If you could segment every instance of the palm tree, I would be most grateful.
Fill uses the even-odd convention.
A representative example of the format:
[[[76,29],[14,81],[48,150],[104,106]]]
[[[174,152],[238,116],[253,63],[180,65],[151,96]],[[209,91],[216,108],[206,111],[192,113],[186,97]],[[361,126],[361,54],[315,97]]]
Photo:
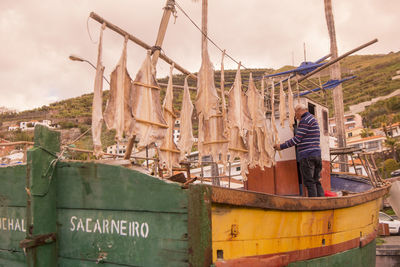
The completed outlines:
[[[390,148],[390,151],[391,149],[393,159],[397,161],[397,162],[399,161],[398,158],[396,150],[398,150],[400,147],[400,143],[398,139],[391,137],[387,137],[384,143],[386,147]]]

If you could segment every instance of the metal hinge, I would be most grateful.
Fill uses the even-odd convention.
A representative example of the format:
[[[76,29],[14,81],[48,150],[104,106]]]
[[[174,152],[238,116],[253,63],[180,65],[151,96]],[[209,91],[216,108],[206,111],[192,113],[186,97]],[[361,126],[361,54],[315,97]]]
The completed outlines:
[[[52,243],[56,241],[56,233],[50,233],[48,234],[38,235],[33,237],[29,239],[28,238],[21,241],[20,242],[19,247],[24,249],[29,248],[35,247],[47,244]]]

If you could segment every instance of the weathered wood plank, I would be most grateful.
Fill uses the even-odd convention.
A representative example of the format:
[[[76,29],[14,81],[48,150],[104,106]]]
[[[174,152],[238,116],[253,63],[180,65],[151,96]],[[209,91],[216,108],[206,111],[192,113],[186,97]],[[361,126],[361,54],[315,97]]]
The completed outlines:
[[[60,162],[57,166],[56,176],[57,182],[57,208],[76,208],[110,210],[129,210],[187,213],[187,191],[182,189],[179,184],[168,182],[119,166],[112,166],[101,164],[86,162]]]
[[[24,253],[19,251],[9,251],[0,249],[0,266],[3,267],[26,267],[26,262]]]
[[[12,251],[18,251],[22,252],[22,248],[19,248],[19,244],[20,240],[24,239],[26,230],[25,211],[25,207],[0,207],[0,250],[9,251],[12,255]],[[0,258],[6,254],[4,251],[3,254],[0,254]]]
[[[90,261],[96,261],[102,257],[104,261],[116,264],[125,264],[129,266],[188,266],[188,247],[187,218],[186,214],[148,212],[136,212],[101,210],[58,209],[59,238],[59,255],[65,258]]]
[[[28,195],[26,219],[27,223],[26,242],[33,242],[37,236],[44,235],[53,234],[57,232],[56,215],[56,187],[53,174],[56,167],[57,157],[56,153],[60,151],[60,132],[54,131],[43,125],[35,125],[34,148],[28,151],[27,160],[28,167],[27,176],[27,186]],[[29,266],[57,266],[57,249],[56,242],[52,242],[48,241],[47,244],[34,247],[26,247],[27,261]]]
[[[377,199],[383,196],[388,192],[390,185],[386,185],[386,186],[368,191],[359,194],[339,197],[320,197],[316,198],[296,197],[288,197],[254,192],[216,187],[212,187],[212,202],[214,203],[234,205],[238,206],[259,208],[292,211],[306,211],[313,210],[315,211],[344,208],[362,204],[369,201]]]
[[[26,206],[26,193],[25,189],[26,177],[26,165],[21,165],[17,166],[0,168],[0,206],[15,206],[19,207]]]
[[[189,244],[189,261],[192,266],[210,266],[212,263],[212,248],[211,225],[211,187],[199,184],[197,185],[189,185],[189,199],[188,222]]]

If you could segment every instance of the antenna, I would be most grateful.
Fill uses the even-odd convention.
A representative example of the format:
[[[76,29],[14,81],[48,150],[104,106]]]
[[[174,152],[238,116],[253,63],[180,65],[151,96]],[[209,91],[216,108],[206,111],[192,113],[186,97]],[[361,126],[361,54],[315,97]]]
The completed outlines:
[[[293,50],[291,54],[292,58],[292,66],[294,66],[294,52]]]
[[[304,41],[303,45],[304,53],[304,62],[306,62],[306,45]]]

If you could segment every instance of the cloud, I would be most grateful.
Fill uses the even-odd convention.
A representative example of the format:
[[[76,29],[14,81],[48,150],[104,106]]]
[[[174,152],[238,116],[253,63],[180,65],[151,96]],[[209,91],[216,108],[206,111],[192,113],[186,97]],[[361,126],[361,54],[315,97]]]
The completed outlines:
[[[1,92],[0,105],[21,110],[42,106],[51,102],[81,95],[92,91],[94,76],[94,71],[87,63],[68,61],[69,54],[76,54],[96,64],[97,42],[100,25],[87,17],[93,11],[151,45],[155,42],[165,0],[139,1],[117,0],[113,1],[101,0],[72,1],[50,0],[17,1],[3,0],[0,3],[0,70]],[[329,53],[329,39],[325,19],[323,1],[317,0],[284,0],[275,2],[254,0],[243,1],[209,0],[209,36],[222,48],[248,68],[277,68],[292,63],[292,55],[297,66],[303,59],[303,43],[306,43],[307,60],[315,60]],[[359,53],[386,53],[400,50],[398,41],[400,18],[398,14],[400,2],[396,0],[388,0],[383,3],[378,0],[354,0],[350,1],[333,1],[339,55],[376,37],[381,41]],[[163,46],[163,52],[190,71],[197,72],[200,66],[200,33],[178,8],[176,23],[171,16]],[[108,29],[104,34],[103,62],[106,67],[105,75],[109,75],[120,57],[123,41],[122,37]],[[131,42],[128,46],[128,71],[134,77],[145,56],[145,51]],[[201,1],[189,1],[177,0],[178,4],[200,25],[201,19]],[[211,58],[216,69],[220,67],[221,52],[210,44],[209,49]],[[158,77],[165,77],[168,73],[169,67],[160,60],[158,67]],[[225,68],[236,68],[236,63],[226,58]]]

